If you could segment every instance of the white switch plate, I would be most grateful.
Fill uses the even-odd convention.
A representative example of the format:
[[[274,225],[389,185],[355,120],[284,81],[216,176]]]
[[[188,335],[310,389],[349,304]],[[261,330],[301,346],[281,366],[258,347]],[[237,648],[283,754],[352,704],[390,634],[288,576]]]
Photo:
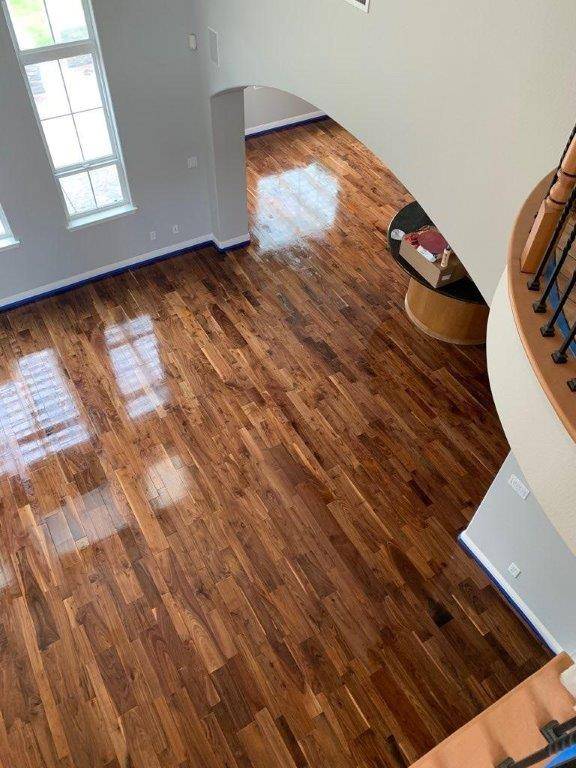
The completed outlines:
[[[511,563],[508,567],[508,571],[512,577],[516,579],[520,576],[521,572],[521,570],[516,563]]]
[[[157,235],[156,231],[151,231],[150,234],[150,239],[151,241],[155,241],[157,237]]]
[[[195,156],[193,156],[188,158],[187,163],[189,169],[197,168],[198,166],[198,158]]]
[[[196,51],[197,49],[197,38],[195,34],[189,34],[188,39],[189,37],[189,46],[190,50]]]
[[[180,232],[180,226],[178,225],[173,225],[172,229],[172,233],[175,234],[179,234]]]
[[[530,491],[527,487],[516,475],[512,474],[509,479],[508,483],[522,500],[526,500],[529,495],[530,495]]]

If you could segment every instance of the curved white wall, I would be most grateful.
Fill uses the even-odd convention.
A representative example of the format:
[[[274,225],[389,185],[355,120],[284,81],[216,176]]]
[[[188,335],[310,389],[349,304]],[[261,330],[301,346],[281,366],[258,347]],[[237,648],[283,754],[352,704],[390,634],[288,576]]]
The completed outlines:
[[[505,274],[499,284],[492,303],[488,331],[488,362],[491,385],[497,409],[513,452],[546,514],[571,549],[576,555],[576,445],[565,430],[541,387],[527,358],[516,327],[508,295]]]
[[[376,153],[422,203],[461,256],[487,298],[491,297],[504,267],[508,240],[515,215],[530,189],[555,163],[576,115],[573,80],[576,64],[576,50],[573,44],[574,8],[572,0],[543,3],[539,0],[488,0],[480,4],[446,0],[433,3],[420,0],[372,0],[369,15],[341,0],[201,0],[205,24],[219,33],[220,66],[208,65],[211,93],[251,84],[274,86],[298,95],[334,117]]]

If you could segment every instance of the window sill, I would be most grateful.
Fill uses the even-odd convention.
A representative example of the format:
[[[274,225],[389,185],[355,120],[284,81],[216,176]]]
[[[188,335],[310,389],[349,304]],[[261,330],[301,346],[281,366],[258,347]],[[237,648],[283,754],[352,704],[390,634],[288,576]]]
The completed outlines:
[[[96,224],[129,215],[138,211],[137,207],[130,203],[104,211],[97,211],[82,217],[72,220],[68,225],[68,230],[75,230],[84,228]]]
[[[9,249],[20,245],[20,241],[12,237],[8,237],[0,239],[0,251]]]

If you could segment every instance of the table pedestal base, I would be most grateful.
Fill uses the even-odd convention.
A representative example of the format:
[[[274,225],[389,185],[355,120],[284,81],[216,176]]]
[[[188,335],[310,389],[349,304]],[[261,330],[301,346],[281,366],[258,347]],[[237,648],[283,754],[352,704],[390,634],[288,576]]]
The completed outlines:
[[[411,278],[405,300],[405,308],[410,319],[423,333],[445,342],[457,345],[477,345],[484,344],[486,340],[486,331],[489,309],[486,305],[460,301],[442,294],[422,285],[415,280]]]

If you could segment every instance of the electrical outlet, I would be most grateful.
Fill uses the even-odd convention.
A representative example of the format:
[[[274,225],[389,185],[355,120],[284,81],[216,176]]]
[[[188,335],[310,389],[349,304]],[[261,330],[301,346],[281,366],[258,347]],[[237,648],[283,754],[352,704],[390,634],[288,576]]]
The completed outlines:
[[[526,500],[530,494],[530,491],[527,487],[516,475],[512,474],[509,479],[508,483],[522,500]]]
[[[508,571],[513,578],[517,579],[521,574],[521,570],[517,564],[513,562],[508,567]]]
[[[177,225],[173,225],[172,229],[172,233],[175,234],[179,234],[180,232],[180,226],[176,224]]]
[[[198,159],[196,156],[192,156],[187,159],[187,164],[189,169],[197,168],[198,166]]]
[[[151,231],[150,234],[150,241],[154,241],[157,239],[157,235],[156,231]]]

